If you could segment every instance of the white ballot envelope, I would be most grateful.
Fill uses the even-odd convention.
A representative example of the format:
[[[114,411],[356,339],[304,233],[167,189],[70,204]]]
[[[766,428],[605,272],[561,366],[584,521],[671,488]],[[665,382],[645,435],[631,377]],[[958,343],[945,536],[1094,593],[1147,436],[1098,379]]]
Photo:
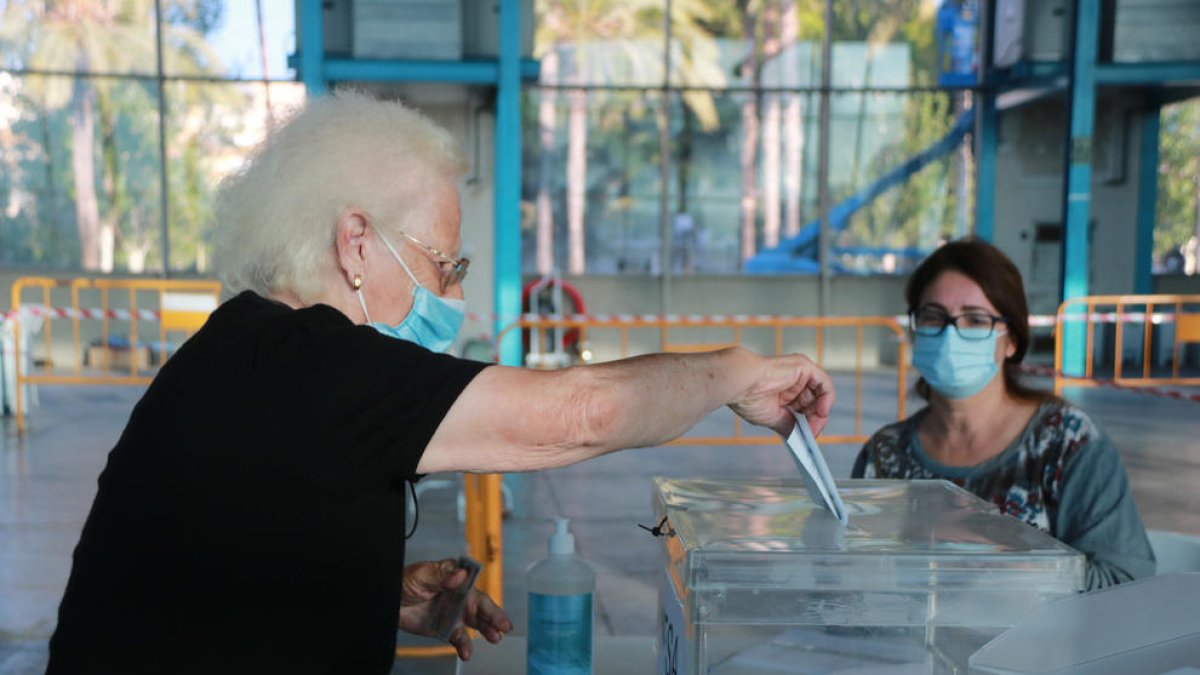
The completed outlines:
[[[786,445],[800,471],[814,502],[822,505],[844,525],[848,522],[848,514],[821,451],[804,416],[795,413],[796,425],[786,441]]]

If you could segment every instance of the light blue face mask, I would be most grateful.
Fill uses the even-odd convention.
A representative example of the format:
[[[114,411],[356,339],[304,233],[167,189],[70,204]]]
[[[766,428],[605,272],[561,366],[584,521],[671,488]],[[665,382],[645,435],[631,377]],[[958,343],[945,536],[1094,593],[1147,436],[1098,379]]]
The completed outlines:
[[[995,355],[997,333],[993,332],[987,338],[975,340],[964,339],[955,327],[947,325],[939,335],[924,335],[917,332],[914,337],[913,364],[932,388],[940,394],[951,399],[963,399],[977,394],[991,381],[998,371]]]
[[[408,266],[388,240],[376,231],[390,252],[413,282],[413,304],[407,316],[396,326],[380,322],[372,322],[361,289],[356,292],[368,324],[384,335],[412,342],[435,352],[446,352],[452,345],[465,319],[466,304],[464,300],[438,296],[419,283]]]

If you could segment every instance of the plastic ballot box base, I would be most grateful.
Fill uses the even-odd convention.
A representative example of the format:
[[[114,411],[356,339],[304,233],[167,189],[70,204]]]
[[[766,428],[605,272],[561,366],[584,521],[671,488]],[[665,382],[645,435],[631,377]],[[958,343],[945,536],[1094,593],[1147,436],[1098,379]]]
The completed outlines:
[[[593,675],[623,675],[655,672],[655,639],[644,636],[596,636],[593,648]],[[458,662],[456,671],[457,675],[526,675],[526,640],[524,636],[508,636],[499,645],[491,645],[481,638],[473,639],[473,654],[469,662]]]

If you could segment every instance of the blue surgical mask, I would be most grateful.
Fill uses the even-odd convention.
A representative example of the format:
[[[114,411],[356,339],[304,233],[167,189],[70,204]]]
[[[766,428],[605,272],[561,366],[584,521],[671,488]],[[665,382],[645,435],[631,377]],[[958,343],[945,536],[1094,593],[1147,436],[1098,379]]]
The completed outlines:
[[[390,242],[380,234],[380,238],[413,282],[413,304],[407,316],[397,325],[371,321],[361,289],[357,291],[358,298],[367,319],[368,324],[384,335],[413,342],[434,352],[446,352],[452,345],[465,319],[466,304],[464,300],[439,296],[421,285]]]
[[[997,335],[994,331],[985,339],[971,340],[963,338],[955,327],[947,326],[939,335],[924,335],[917,333],[914,337],[913,364],[932,388],[938,393],[950,399],[964,399],[979,393],[999,371],[995,356]]]

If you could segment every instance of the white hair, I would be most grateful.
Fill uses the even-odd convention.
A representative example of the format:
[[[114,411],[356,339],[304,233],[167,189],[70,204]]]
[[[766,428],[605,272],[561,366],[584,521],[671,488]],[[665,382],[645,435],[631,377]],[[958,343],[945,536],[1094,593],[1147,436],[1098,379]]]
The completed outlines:
[[[335,223],[348,207],[364,210],[376,226],[407,231],[417,236],[428,232],[441,185],[456,186],[468,167],[451,134],[415,110],[395,101],[380,101],[359,92],[343,91],[313,99],[255,150],[245,167],[222,182],[216,201],[215,263],[227,293],[251,290],[264,296],[279,291],[293,294],[304,303],[320,299],[324,286],[336,273]]]

